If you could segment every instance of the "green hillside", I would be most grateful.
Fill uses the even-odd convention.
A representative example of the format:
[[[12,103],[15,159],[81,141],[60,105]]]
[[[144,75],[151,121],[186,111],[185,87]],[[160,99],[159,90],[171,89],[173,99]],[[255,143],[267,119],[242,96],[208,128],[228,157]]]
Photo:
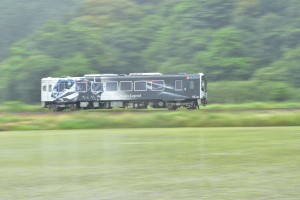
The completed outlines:
[[[209,97],[211,103],[235,103],[257,101],[298,101],[300,97],[298,87],[300,83],[299,75],[300,29],[300,3],[295,0],[286,1],[262,0],[249,1],[243,0],[187,0],[183,1],[173,0],[156,1],[136,0],[84,0],[75,13],[64,19],[47,22],[35,32],[23,37],[18,37],[19,40],[10,46],[10,54],[0,65],[2,76],[0,80],[0,101],[18,100],[30,103],[39,101],[40,93],[40,78],[47,76],[78,76],[88,73],[121,73],[158,71],[164,73],[191,72],[203,72],[207,74],[210,82],[209,87]],[[66,3],[73,5],[71,1],[57,1],[56,6],[65,5],[65,14],[74,9],[68,7]],[[14,22],[15,27],[21,30],[22,26]]]
[[[0,36],[0,60],[1,60],[9,56],[9,49],[12,44],[25,37],[31,34],[37,29],[45,23],[50,20],[54,20],[61,19],[66,17],[66,13],[71,13],[75,11],[75,9],[82,0],[43,0],[35,1],[13,0],[0,0],[0,29],[1,27]]]

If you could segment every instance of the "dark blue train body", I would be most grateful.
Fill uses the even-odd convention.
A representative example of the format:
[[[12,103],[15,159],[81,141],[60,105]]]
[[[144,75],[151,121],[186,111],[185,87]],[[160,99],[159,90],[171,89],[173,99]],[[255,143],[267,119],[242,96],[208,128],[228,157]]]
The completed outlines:
[[[189,109],[194,109],[202,105],[206,105],[207,101],[207,82],[206,77],[203,73],[192,74],[163,75],[159,73],[134,73],[129,75],[105,74],[96,74],[86,75],[82,77],[72,77],[54,78],[50,77],[42,79],[41,94],[41,99],[43,107],[48,107],[53,110],[60,111],[66,109],[75,109],[84,108],[82,109],[125,107],[138,108],[146,108],[150,106],[154,108],[166,108],[173,110],[179,107],[185,107]]]

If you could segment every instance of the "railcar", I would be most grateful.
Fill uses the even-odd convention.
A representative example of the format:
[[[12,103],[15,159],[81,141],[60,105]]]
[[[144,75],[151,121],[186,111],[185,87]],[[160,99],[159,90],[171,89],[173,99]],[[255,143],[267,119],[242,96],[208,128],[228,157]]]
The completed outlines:
[[[140,109],[149,107],[158,108],[166,108],[170,110],[175,110],[180,107],[185,107],[188,109],[199,109],[200,105],[205,106],[207,103],[207,82],[206,75],[202,73],[192,74],[186,74],[164,75],[160,73],[132,73],[128,75],[120,74],[88,74],[81,77],[54,77],[42,78],[41,83],[41,98],[42,106],[54,111],[62,111],[65,109],[77,110],[75,109],[126,108],[136,108]]]

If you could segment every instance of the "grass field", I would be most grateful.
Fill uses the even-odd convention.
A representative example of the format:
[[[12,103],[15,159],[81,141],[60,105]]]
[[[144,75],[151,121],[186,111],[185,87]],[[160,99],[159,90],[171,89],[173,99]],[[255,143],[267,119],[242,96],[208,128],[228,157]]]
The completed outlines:
[[[82,129],[93,129],[128,128],[163,128],[186,127],[257,127],[292,126],[300,126],[300,109],[278,109],[228,110],[215,110],[211,111],[203,110],[196,110],[192,111],[180,110],[175,112],[163,110],[154,111],[152,110],[139,111],[125,110],[101,110],[70,112],[54,113],[50,112],[40,113],[33,113],[29,112],[21,113],[0,113],[0,131],[47,130],[59,130]]]
[[[0,132],[0,199],[123,199],[136,200],[145,199],[157,199],[161,200],[170,199],[215,199],[235,199],[299,199],[300,193],[300,127],[270,127],[268,128],[204,128],[126,129],[82,130],[52,131]]]
[[[206,107],[201,107],[200,110],[193,110],[179,109],[176,111],[169,111],[165,109],[148,109],[144,110],[128,109],[111,109],[80,111],[66,111],[58,113],[44,109],[39,105],[27,105],[20,102],[8,102],[0,104],[0,131],[47,130],[93,129],[114,128],[163,128],[186,127],[258,127],[291,126],[300,126],[300,103],[290,102],[279,103],[269,102],[257,102],[242,104],[213,104]]]

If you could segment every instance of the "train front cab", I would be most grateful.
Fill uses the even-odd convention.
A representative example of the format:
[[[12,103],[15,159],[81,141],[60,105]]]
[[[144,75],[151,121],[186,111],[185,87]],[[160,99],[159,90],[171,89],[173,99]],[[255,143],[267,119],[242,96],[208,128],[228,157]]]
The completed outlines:
[[[48,103],[53,102],[53,97],[51,96],[53,89],[54,86],[56,81],[58,81],[53,78],[43,78],[41,81],[41,96],[42,106],[45,107],[46,107]]]
[[[205,75],[201,73],[199,73],[200,79],[200,98],[198,100],[198,105],[203,105],[204,107],[207,103],[207,79],[206,75]]]
[[[45,107],[46,102],[49,101],[50,96],[51,98],[51,93],[50,91],[52,90],[52,86],[50,82],[51,81],[49,81],[42,79],[41,90],[41,94],[42,106]]]

